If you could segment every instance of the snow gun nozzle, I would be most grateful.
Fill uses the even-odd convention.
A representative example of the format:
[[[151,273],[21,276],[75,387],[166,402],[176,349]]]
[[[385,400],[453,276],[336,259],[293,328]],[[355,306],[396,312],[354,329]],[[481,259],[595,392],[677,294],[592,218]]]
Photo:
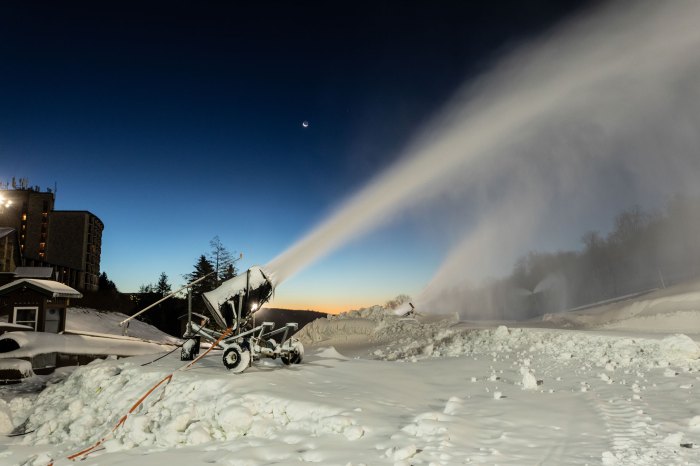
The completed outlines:
[[[212,316],[219,326],[230,329],[237,315],[240,320],[246,318],[265,304],[273,296],[274,285],[268,274],[259,266],[253,266],[247,271],[224,282],[216,289],[202,294],[205,303]]]

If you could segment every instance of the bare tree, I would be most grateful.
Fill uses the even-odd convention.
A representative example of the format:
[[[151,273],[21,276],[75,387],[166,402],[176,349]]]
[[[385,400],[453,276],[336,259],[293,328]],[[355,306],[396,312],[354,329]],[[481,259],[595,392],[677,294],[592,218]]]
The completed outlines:
[[[217,234],[210,242],[211,251],[208,258],[215,272],[216,282],[217,285],[223,281],[232,278],[237,275],[238,271],[236,264],[242,257],[241,253],[236,259],[223,244]]]

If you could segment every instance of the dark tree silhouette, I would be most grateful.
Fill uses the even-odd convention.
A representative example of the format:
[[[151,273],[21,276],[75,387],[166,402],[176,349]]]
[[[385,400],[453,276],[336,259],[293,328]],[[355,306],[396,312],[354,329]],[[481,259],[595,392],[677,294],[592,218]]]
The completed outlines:
[[[98,278],[98,289],[101,291],[111,291],[118,292],[117,288],[114,282],[109,279],[105,271],[103,271]]]
[[[192,285],[193,307],[198,310],[202,310],[204,308],[204,304],[200,298],[203,293],[214,289],[217,285],[217,280],[215,276],[215,270],[211,262],[207,259],[205,255],[201,255],[194,267],[194,271],[189,274],[184,275],[184,277],[188,282],[192,282],[203,277],[207,277],[198,283]]]
[[[223,281],[232,278],[237,275],[238,271],[235,265],[242,256],[242,255],[234,259],[234,257],[222,243],[217,234],[210,242],[210,246],[211,250],[208,259],[215,272],[215,280],[217,285]]]
[[[165,272],[162,272],[157,283],[154,288],[155,292],[163,296],[169,295],[172,291],[171,286],[168,281],[168,278]]]

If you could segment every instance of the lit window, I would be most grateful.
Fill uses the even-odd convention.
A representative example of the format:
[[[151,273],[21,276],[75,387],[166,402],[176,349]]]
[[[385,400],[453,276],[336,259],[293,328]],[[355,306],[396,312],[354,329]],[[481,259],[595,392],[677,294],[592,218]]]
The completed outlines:
[[[23,220],[21,221],[26,221],[27,219],[27,213],[23,213],[21,219]]]

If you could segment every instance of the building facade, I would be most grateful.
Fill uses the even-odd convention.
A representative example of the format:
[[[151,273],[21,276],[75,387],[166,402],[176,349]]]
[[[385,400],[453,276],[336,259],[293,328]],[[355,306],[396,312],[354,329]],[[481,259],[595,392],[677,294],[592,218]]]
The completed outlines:
[[[14,228],[4,227],[0,227],[0,273],[12,272],[16,267],[20,265],[21,256],[17,239],[17,233]]]
[[[54,210],[55,193],[49,189],[41,191],[39,187],[28,187],[25,179],[18,185],[13,181],[13,186],[0,186],[0,196],[11,202],[0,214],[0,227],[16,229],[21,259],[16,265],[35,266],[48,266],[54,268],[54,278],[58,281],[75,288],[83,290],[97,290],[100,270],[101,243],[104,224],[98,217],[87,211],[66,211]]]

